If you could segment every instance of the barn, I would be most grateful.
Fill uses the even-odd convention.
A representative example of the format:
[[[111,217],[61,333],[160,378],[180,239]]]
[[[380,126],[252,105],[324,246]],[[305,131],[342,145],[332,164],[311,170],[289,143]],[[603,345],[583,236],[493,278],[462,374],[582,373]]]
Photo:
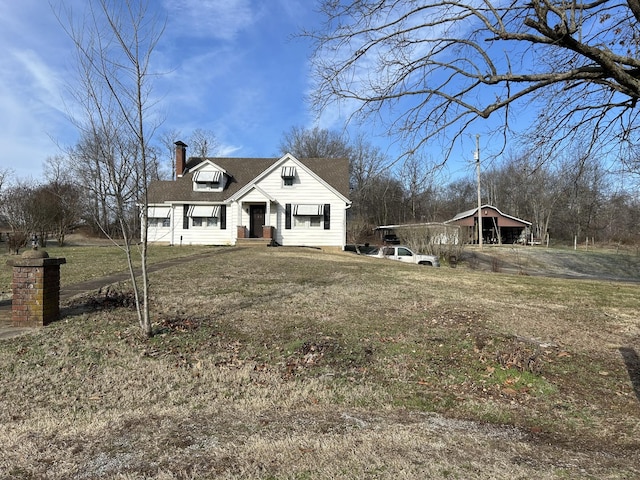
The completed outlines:
[[[505,214],[496,207],[491,205],[484,205],[480,207],[482,222],[482,233],[483,243],[492,244],[504,244],[525,243],[532,223],[512,216]],[[443,223],[450,225],[456,225],[461,227],[460,237],[463,243],[477,243],[478,239],[477,231],[478,217],[478,207],[458,214],[453,218]]]

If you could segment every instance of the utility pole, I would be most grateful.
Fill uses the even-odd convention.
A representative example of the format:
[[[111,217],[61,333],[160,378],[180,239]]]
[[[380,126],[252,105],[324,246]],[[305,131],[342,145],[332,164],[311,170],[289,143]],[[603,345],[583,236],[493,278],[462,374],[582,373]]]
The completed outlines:
[[[483,246],[482,223],[481,198],[480,167],[480,157],[479,140],[480,136],[478,133],[476,136],[476,148],[474,158],[476,162],[477,180],[477,206],[478,228],[478,244],[481,249]]]

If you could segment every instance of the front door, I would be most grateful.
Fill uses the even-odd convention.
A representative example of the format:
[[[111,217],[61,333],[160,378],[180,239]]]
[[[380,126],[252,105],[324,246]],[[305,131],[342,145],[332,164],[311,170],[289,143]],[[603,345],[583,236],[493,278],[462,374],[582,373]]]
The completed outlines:
[[[250,238],[263,238],[263,227],[265,224],[265,205],[250,205]]]

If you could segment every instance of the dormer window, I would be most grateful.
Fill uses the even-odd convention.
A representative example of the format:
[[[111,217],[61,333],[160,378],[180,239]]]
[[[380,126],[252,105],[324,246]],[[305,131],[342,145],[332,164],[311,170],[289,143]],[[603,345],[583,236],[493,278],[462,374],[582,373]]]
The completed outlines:
[[[194,185],[194,190],[210,191],[213,190],[221,190],[223,187],[223,181],[222,183],[223,176],[221,171],[199,171],[194,173],[193,179]]]
[[[283,186],[293,186],[296,175],[296,168],[293,166],[284,166],[286,167],[282,167],[281,176],[283,180]]]

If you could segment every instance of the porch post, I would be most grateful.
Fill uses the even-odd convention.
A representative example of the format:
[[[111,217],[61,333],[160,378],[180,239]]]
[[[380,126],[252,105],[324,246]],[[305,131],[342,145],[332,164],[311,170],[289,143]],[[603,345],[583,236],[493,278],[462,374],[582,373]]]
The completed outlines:
[[[237,233],[236,235],[238,239],[243,239],[247,237],[247,234],[246,229],[242,221],[243,213],[243,202],[238,202],[237,223],[236,221],[237,229]]]
[[[265,222],[264,226],[270,226],[270,211],[271,203],[267,198],[266,203]]]

